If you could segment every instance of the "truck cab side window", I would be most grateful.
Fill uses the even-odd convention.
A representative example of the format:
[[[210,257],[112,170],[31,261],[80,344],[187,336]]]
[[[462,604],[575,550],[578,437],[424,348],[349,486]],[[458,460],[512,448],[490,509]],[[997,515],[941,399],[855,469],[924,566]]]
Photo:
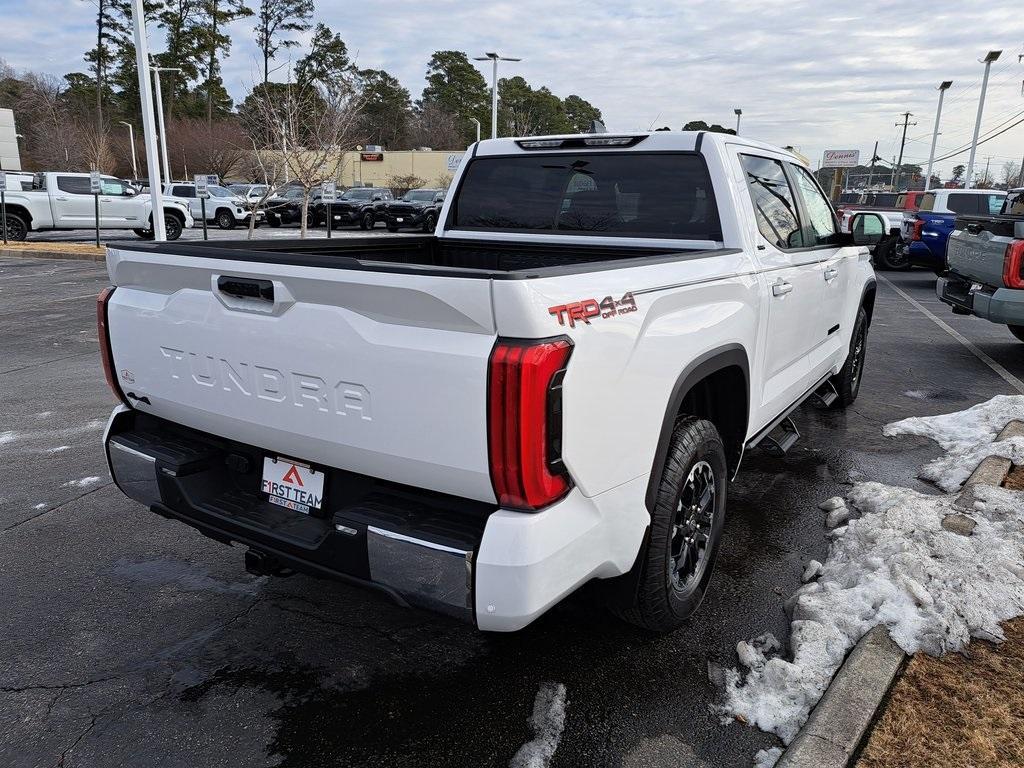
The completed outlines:
[[[741,155],[740,160],[745,175],[759,230],[764,238],[781,249],[803,248],[804,243],[794,198],[783,169],[782,163],[776,160],[749,155]]]
[[[87,195],[91,194],[91,186],[90,179],[86,177],[66,176],[57,176],[57,183],[58,190],[70,194],[82,194]]]
[[[172,189],[172,195],[178,197],[187,198],[191,198],[195,197],[194,187],[185,185],[187,186],[174,186]]]
[[[837,228],[833,210],[831,206],[807,171],[802,167],[790,164],[790,168],[795,177],[797,188],[803,200],[809,220],[810,231],[805,234],[805,238],[808,244],[819,245],[832,245],[836,242]]]

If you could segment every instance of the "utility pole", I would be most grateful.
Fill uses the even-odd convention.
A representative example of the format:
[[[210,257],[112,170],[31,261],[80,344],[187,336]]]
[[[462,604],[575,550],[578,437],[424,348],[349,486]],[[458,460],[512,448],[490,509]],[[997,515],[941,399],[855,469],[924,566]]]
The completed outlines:
[[[142,117],[144,142],[152,208],[152,228],[155,241],[166,241],[164,216],[160,215],[163,209],[159,169],[153,99],[150,82],[148,43],[145,26],[144,0],[132,0],[131,6]]]
[[[739,135],[740,131],[740,124],[742,113],[742,109],[737,108],[733,110],[736,117],[736,127],[735,131],[737,136]]]
[[[986,156],[986,164],[985,173],[983,177],[983,182],[991,187],[991,182],[989,177],[989,173],[991,160],[991,155]]]
[[[873,178],[876,162],[880,159],[877,153],[878,145],[878,141],[876,140],[873,151],[870,166],[867,187],[869,190],[873,182]]]
[[[914,116],[909,111],[904,113],[904,121],[902,125],[902,137],[899,155],[895,169],[895,178],[893,192],[898,191],[894,186],[900,180],[896,174],[902,175],[902,162],[904,151],[908,126],[912,125],[916,126],[917,122],[909,123],[909,117]],[[897,122],[896,127],[901,126]]]

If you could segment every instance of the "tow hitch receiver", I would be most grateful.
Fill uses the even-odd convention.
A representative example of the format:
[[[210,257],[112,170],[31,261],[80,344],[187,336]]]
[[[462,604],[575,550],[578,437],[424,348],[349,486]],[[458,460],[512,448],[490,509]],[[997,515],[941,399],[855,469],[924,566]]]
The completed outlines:
[[[286,577],[294,575],[295,571],[282,565],[277,558],[259,551],[250,549],[245,552],[244,561],[246,571],[257,576],[277,576]]]

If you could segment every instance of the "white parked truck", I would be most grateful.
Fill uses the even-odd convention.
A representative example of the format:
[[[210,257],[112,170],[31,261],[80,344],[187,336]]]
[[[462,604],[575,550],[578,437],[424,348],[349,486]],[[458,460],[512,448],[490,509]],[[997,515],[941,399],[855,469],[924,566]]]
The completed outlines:
[[[249,220],[253,214],[251,202],[243,196],[225,187],[218,185],[208,185],[209,197],[205,202],[206,221],[215,223],[220,229],[232,229],[237,225],[248,226]],[[187,202],[193,218],[201,224],[203,213],[203,201],[197,196],[195,184],[191,182],[176,182],[165,185],[164,193]],[[262,209],[255,212],[257,226],[265,220],[265,213]]]
[[[96,225],[95,197],[91,192],[90,173],[45,172],[37,174],[32,189],[9,190],[5,193],[8,240],[25,240],[30,231],[93,229]],[[152,203],[149,194],[139,194],[131,184],[111,176],[102,176],[99,198],[99,225],[101,229],[117,229],[130,230],[143,239],[152,239]],[[186,202],[164,197],[163,205],[167,240],[178,239],[183,228],[192,226],[193,222]]]
[[[109,384],[119,399],[103,436],[112,476],[124,493],[161,515],[184,522],[217,540],[245,545],[247,567],[258,574],[297,570],[378,587],[396,599],[465,618],[484,630],[519,630],[588,581],[602,580],[616,613],[658,632],[674,629],[701,603],[722,537],[728,487],[746,450],[759,445],[783,453],[798,436],[789,414],[807,398],[839,408],[854,401],[860,386],[876,286],[866,247],[885,232],[882,217],[865,212],[845,234],[813,176],[792,154],[766,144],[717,133],[663,133],[488,140],[473,145],[456,174],[434,234],[327,240],[115,245],[106,256],[111,283],[99,298],[100,340]]]

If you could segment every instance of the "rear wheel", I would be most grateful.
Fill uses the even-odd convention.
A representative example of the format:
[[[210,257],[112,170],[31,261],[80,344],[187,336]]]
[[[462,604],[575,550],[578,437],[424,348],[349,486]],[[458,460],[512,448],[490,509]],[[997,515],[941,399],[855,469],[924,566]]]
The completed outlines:
[[[831,380],[839,396],[832,406],[836,408],[845,408],[856,400],[860,388],[866,355],[867,333],[868,324],[866,311],[861,306],[858,310],[851,340],[849,352],[843,367]]]
[[[1024,341],[1024,326],[1018,325],[1007,325],[1008,328],[1013,335],[1020,341]]]
[[[622,618],[645,629],[657,632],[667,632],[678,628],[700,605],[711,579],[724,525],[727,489],[727,467],[724,446],[716,427],[709,421],[691,417],[682,417],[676,422],[658,489],[645,550],[640,555],[641,574],[634,605],[618,613]]]
[[[901,238],[895,236],[891,236],[877,243],[874,254],[874,262],[879,268],[887,270],[905,270],[910,268],[909,257],[898,252],[898,246]]]
[[[24,241],[27,237],[28,227],[24,219],[19,214],[8,213],[6,216],[6,238],[10,241]]]
[[[183,223],[176,216],[169,214],[165,214],[165,233],[168,241],[173,241],[178,239],[182,233],[183,229]]]
[[[233,214],[228,209],[220,209],[216,215],[215,220],[219,228],[225,230],[234,228],[236,222]]]

